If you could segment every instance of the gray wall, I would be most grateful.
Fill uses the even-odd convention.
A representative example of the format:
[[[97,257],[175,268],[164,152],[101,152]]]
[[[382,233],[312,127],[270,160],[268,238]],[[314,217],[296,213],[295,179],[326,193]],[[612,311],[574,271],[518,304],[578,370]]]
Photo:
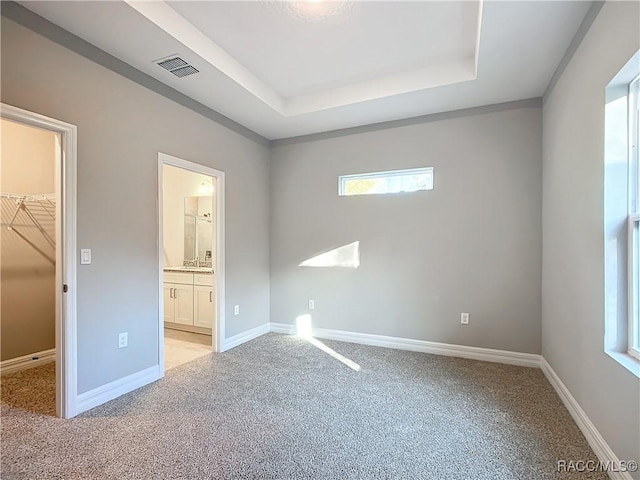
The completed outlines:
[[[0,310],[0,320],[1,360],[7,360],[55,348],[55,265],[42,255],[17,234],[18,231],[50,258],[55,260],[55,249],[50,247],[33,222],[23,212],[16,216],[17,206],[14,199],[2,199],[0,210],[0,287],[1,291]],[[58,154],[58,137],[55,133],[1,119],[0,191],[26,195],[55,193],[55,167]],[[26,203],[44,230],[55,239],[55,223],[37,203]],[[13,219],[16,230],[8,230],[7,226]]]
[[[544,140],[543,153],[543,245],[542,334],[543,356],[557,373],[620,459],[637,461],[640,454],[640,382],[635,376],[604,353],[604,161],[604,96],[606,84],[640,47],[639,32],[640,5],[636,2],[607,2],[604,6],[555,87],[547,97],[543,109]]]
[[[277,142],[272,151],[271,192],[271,322],[294,323],[297,316],[307,312],[307,299],[314,299],[313,324],[317,327],[533,353],[540,353],[541,211],[541,108],[535,107],[509,109],[488,108],[472,114],[402,127],[299,143]],[[432,191],[385,196],[337,197],[337,175],[380,171],[421,166],[435,166],[435,187]],[[358,269],[297,267],[299,263],[314,255],[359,240],[361,263]],[[460,312],[470,312],[472,322],[467,327],[460,324]]]
[[[2,22],[2,102],[78,125],[78,248],[93,248],[93,265],[78,267],[78,394],[157,364],[158,296],[157,155],[159,151],[226,171],[226,197],[227,337],[269,321],[269,273],[268,148],[242,136],[58,45],[3,17]],[[129,331],[129,348],[117,349],[118,332]],[[233,304],[241,304],[241,316],[233,316]]]

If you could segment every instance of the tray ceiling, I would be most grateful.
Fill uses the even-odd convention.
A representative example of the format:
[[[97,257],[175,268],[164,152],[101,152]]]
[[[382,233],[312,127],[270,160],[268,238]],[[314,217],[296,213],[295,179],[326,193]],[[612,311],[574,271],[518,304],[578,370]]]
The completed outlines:
[[[532,97],[541,96],[592,2],[560,1],[534,2],[462,1],[438,2],[337,2],[303,1],[279,2],[260,1],[212,2],[175,1],[163,2],[26,2],[20,4],[168,85],[270,139],[282,138]],[[198,71],[182,78],[157,65],[158,61],[176,56]]]

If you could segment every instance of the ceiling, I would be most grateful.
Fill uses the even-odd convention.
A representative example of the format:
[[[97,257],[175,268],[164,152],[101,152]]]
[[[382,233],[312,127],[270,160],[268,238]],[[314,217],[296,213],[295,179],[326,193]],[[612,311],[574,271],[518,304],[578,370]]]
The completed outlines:
[[[262,1],[133,1],[19,2],[25,7],[153,77],[269,139],[284,138],[509,101],[541,96],[592,3],[577,1],[388,1]],[[158,61],[176,56],[196,68],[198,73],[180,78],[157,65]]]

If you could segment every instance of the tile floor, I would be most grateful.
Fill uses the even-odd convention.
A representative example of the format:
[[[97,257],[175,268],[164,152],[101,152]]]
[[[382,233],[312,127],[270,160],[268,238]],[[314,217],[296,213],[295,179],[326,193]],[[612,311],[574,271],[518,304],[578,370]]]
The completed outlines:
[[[212,336],[188,332],[165,328],[165,371],[196,359],[212,352]]]

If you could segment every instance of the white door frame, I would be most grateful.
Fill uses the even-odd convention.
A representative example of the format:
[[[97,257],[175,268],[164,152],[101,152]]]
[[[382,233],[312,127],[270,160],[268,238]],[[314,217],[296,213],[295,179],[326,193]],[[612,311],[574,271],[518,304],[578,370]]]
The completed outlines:
[[[55,341],[56,355],[56,414],[63,418],[70,418],[76,415],[77,391],[77,300],[76,292],[77,278],[76,239],[77,184],[76,180],[77,164],[77,126],[6,104],[0,102],[0,116],[5,119],[58,133],[61,140],[61,155],[56,155],[55,178],[56,192],[56,279],[55,283],[56,299]],[[67,292],[62,290],[66,284]]]
[[[164,324],[163,277],[163,165],[169,165],[216,178],[216,187],[214,193],[216,197],[216,204],[215,261],[214,265],[215,271],[213,286],[215,302],[215,320],[212,326],[212,340],[214,352],[221,352],[225,350],[224,344],[225,334],[225,203],[225,173],[219,170],[159,152],[158,157],[158,270],[159,283],[158,287],[159,297],[159,323],[158,340],[159,362],[162,374],[164,376]]]

